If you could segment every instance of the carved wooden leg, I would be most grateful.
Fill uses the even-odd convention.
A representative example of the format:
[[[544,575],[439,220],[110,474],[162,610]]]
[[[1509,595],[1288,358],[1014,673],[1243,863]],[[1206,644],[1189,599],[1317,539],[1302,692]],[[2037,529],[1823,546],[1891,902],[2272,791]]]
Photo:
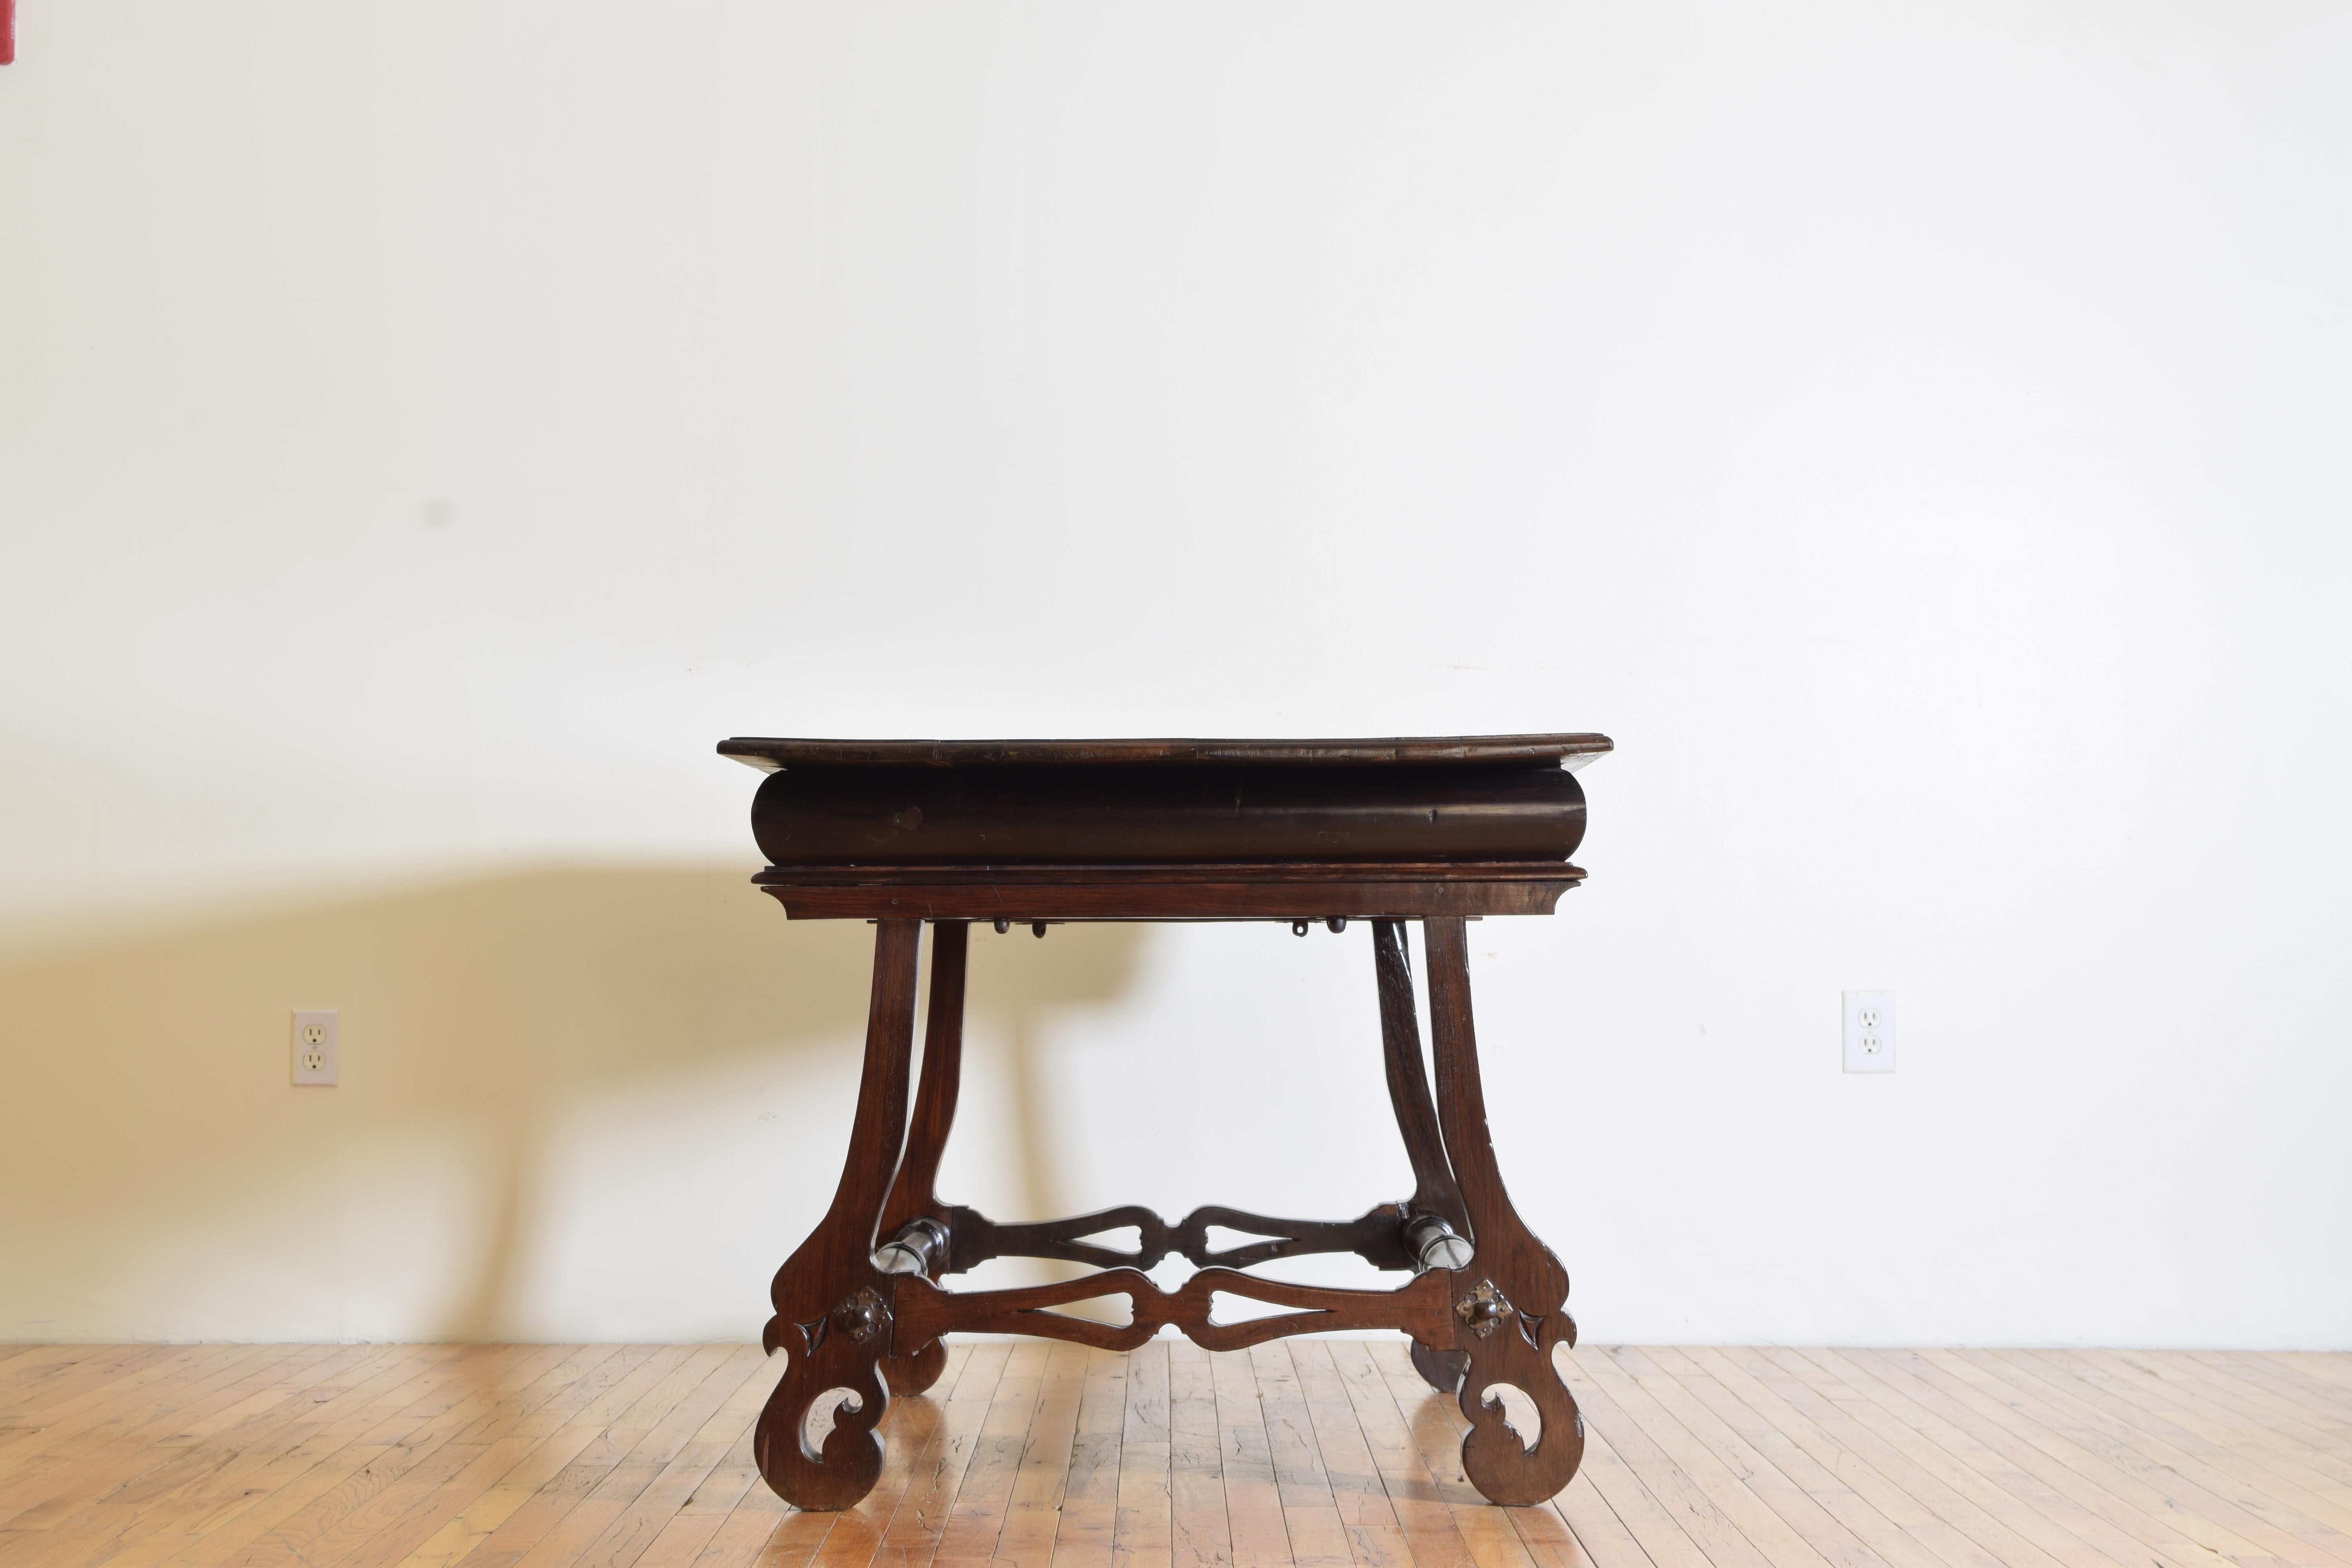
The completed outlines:
[[[1397,921],[1375,920],[1372,927],[1387,1081],[1396,1118],[1415,1179],[1415,1192],[1407,1208],[1412,1213],[1438,1215],[1459,1234],[1470,1231],[1462,1198],[1445,1154],[1425,1072],[1403,926]],[[1459,1388],[1466,1356],[1446,1345],[1434,1346],[1414,1340],[1411,1346],[1412,1362],[1424,1381],[1443,1393]]]
[[[845,1169],[832,1205],[818,1226],[780,1269],[771,1288],[774,1312],[762,1337],[768,1352],[787,1351],[789,1365],[754,1427],[754,1456],[764,1479],[784,1500],[809,1510],[849,1508],[871,1489],[880,1471],[885,1449],[875,1430],[887,1408],[888,1395],[878,1364],[892,1347],[892,1306],[898,1277],[879,1271],[873,1261],[877,1226],[904,1140],[921,921],[887,919],[877,922],[875,967],[864,1068]],[[820,1395],[846,1387],[856,1403],[841,1405],[821,1451],[810,1448],[803,1432],[809,1411]]]
[[[905,1156],[883,1211],[878,1235],[886,1240],[899,1235],[908,1222],[926,1218],[948,1226],[950,1213],[936,1194],[936,1174],[952,1124],[959,1093],[969,929],[968,921],[942,921],[934,925],[929,991],[922,1065]],[[935,1338],[911,1349],[902,1343],[882,1364],[894,1394],[917,1394],[934,1385],[945,1369],[947,1355],[943,1342]],[[921,1259],[926,1275],[935,1278],[946,1270],[945,1248],[933,1246]]]
[[[1497,1504],[1532,1505],[1558,1494],[1574,1476],[1584,1448],[1580,1414],[1550,1360],[1554,1345],[1575,1343],[1574,1321],[1563,1309],[1570,1281],[1557,1258],[1526,1228],[1508,1199],[1498,1172],[1486,1125],[1472,1017],[1464,921],[1432,917],[1425,924],[1440,1125],[1470,1223],[1475,1253],[1467,1268],[1454,1272],[1458,1348],[1470,1355],[1459,1405],[1472,1424],[1461,1451],[1465,1476],[1483,1495]],[[1512,1384],[1529,1395],[1541,1419],[1540,1436],[1530,1447],[1507,1425],[1499,1401],[1486,1397],[1495,1384]]]

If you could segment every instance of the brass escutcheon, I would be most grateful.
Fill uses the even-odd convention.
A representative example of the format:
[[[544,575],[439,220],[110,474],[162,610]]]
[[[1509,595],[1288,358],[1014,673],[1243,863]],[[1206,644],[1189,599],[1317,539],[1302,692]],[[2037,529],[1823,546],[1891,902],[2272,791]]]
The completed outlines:
[[[1512,1305],[1490,1279],[1481,1279],[1469,1294],[1456,1302],[1454,1311],[1470,1329],[1482,1339],[1490,1335],[1505,1318],[1513,1312]]]
[[[866,1342],[891,1323],[891,1312],[878,1292],[871,1285],[861,1288],[835,1308],[830,1317],[834,1327],[859,1342]]]

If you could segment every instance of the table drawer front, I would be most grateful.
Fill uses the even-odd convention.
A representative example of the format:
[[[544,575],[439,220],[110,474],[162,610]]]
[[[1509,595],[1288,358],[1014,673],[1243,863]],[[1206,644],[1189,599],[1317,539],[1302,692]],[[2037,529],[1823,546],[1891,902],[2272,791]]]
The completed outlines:
[[[789,767],[768,777],[754,801],[753,826],[761,848],[775,865],[991,865],[1295,861],[1566,860],[1583,837],[1586,804],[1576,777],[1556,765],[1433,768],[1024,768],[963,769]]]

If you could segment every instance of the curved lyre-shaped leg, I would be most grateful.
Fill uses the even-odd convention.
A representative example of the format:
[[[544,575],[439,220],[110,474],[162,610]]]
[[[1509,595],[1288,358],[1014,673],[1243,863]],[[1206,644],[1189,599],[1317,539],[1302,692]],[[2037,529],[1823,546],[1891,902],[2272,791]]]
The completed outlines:
[[[959,1091],[969,932],[968,921],[940,921],[934,927],[923,1058],[905,1155],[882,1215],[878,1235],[887,1240],[912,1220],[926,1217],[947,1225],[950,1212],[936,1193],[936,1175],[953,1121]],[[947,1358],[945,1343],[935,1338],[911,1350],[903,1346],[883,1362],[883,1371],[894,1393],[911,1395],[930,1388],[944,1372]],[[935,1276],[946,1259],[937,1258],[932,1272]]]
[[[892,1310],[897,1278],[878,1271],[873,1261],[877,1226],[899,1156],[907,1123],[908,1087],[921,921],[887,920],[877,922],[876,959],[864,1068],[844,1173],[831,1206],[818,1226],[780,1269],[771,1289],[774,1312],[762,1336],[768,1351],[785,1350],[789,1365],[754,1426],[754,1458],[767,1484],[787,1501],[810,1511],[846,1509],[868,1492],[880,1473],[885,1449],[875,1430],[887,1408],[888,1392],[878,1367],[892,1345]],[[803,1431],[810,1410],[820,1396],[835,1388],[848,1389],[856,1403],[840,1405],[821,1451],[809,1447]]]
[[[1403,924],[1398,921],[1374,920],[1372,929],[1387,1082],[1396,1119],[1416,1183],[1409,1212],[1438,1214],[1459,1234],[1470,1233],[1462,1196],[1447,1161],[1425,1071]],[[1448,1346],[1431,1346],[1415,1340],[1411,1344],[1412,1362],[1423,1380],[1441,1392],[1451,1393],[1459,1386],[1466,1356]]]
[[[1580,1462],[1584,1444],[1580,1414],[1551,1362],[1554,1345],[1575,1342],[1575,1327],[1564,1306],[1570,1281],[1557,1258],[1519,1220],[1501,1181],[1486,1126],[1471,1010],[1465,925],[1460,917],[1430,918],[1425,924],[1439,1118],[1450,1165],[1468,1215],[1475,1254],[1467,1268],[1454,1271],[1457,1347],[1470,1357],[1458,1400],[1471,1426],[1461,1451],[1465,1476],[1483,1496],[1498,1504],[1527,1505],[1546,1500],[1567,1486]],[[1528,1395],[1541,1418],[1540,1435],[1531,1447],[1507,1424],[1499,1400],[1487,1397],[1496,1384],[1512,1384]]]

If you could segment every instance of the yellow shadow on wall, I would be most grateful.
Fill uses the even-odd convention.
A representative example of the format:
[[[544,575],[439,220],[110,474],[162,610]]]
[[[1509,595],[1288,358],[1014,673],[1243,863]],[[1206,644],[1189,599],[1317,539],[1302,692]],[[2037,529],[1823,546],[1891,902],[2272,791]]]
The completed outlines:
[[[530,1338],[517,1281],[545,1223],[551,1127],[567,1100],[631,1096],[759,1060],[791,1080],[853,1077],[868,992],[871,928],[856,921],[793,922],[736,868],[551,868],[368,898],[0,967],[0,1339]],[[1039,1203],[1054,1198],[1033,1055],[1040,1019],[1057,1007],[1113,1001],[1133,979],[1141,928],[1096,925],[975,957],[971,1009],[1005,1026],[1015,1046],[1017,1127],[964,1130],[1012,1142]],[[336,1006],[343,1028],[343,1087],[299,1090],[289,1084],[289,1009]],[[847,1125],[828,1100],[824,1116],[785,1116],[772,1134],[808,1145],[796,1168],[825,1171],[820,1190],[792,1193],[784,1208],[812,1223],[829,1199]],[[459,1260],[411,1313],[350,1312],[351,1299],[402,1277],[401,1248],[445,1254],[456,1244]],[[446,1224],[400,1202],[402,1184],[457,1192]],[[779,1261],[799,1235],[760,1238]],[[762,1313],[746,1301],[747,1333]]]

